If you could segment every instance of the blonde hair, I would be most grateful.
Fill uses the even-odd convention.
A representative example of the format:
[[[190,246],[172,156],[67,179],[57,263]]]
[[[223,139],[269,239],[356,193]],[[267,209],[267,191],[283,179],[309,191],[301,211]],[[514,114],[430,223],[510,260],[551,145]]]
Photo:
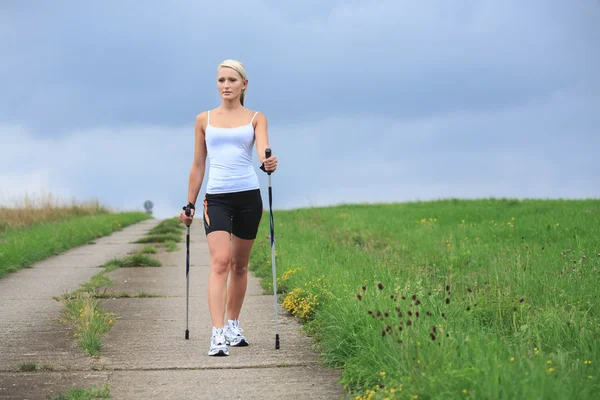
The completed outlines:
[[[241,61],[231,59],[227,59],[220,64],[218,68],[225,67],[230,68],[236,71],[242,78],[244,80],[248,79],[245,70],[244,65]],[[247,89],[243,89],[240,96],[240,101],[243,106],[244,102],[245,93]]]

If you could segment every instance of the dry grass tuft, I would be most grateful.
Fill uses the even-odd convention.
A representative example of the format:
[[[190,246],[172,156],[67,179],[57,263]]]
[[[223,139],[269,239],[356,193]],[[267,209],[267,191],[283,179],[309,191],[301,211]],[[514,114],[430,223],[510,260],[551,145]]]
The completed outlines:
[[[0,205],[0,232],[10,229],[27,227],[37,223],[56,221],[71,217],[86,216],[110,212],[107,208],[101,205],[98,200],[80,201],[73,200],[69,201],[59,199],[51,194],[45,194],[38,196],[31,196],[26,194],[22,197],[14,201],[9,205],[4,204]]]

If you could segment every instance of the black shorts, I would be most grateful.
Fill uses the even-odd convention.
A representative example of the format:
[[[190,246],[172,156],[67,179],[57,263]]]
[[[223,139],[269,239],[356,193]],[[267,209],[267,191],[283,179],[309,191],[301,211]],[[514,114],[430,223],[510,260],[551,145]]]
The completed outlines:
[[[226,231],[242,239],[252,240],[256,238],[258,229],[263,213],[263,204],[260,189],[230,193],[212,194],[207,193],[204,200],[203,215],[205,231],[207,235],[211,232],[218,231]]]

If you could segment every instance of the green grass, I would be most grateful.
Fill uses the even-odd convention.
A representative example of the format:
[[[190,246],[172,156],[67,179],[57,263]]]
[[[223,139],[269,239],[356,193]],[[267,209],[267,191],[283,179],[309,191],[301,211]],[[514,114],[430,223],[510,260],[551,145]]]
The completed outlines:
[[[19,370],[22,372],[31,372],[37,370],[37,364],[34,362],[27,362],[20,365]]]
[[[164,247],[168,253],[178,250],[177,243],[182,241],[182,233],[185,229],[185,227],[180,221],[178,217],[173,217],[162,221],[149,231],[145,237],[139,239],[134,243],[152,243]]]
[[[175,234],[169,233],[171,234],[155,234],[146,236],[135,241],[135,243],[159,243],[174,242],[178,242],[182,240],[179,234]]]
[[[89,388],[78,387],[74,387],[65,392],[52,400],[92,400],[100,398],[111,398],[110,393],[109,386],[106,384],[102,386],[97,386],[95,385]]]
[[[149,245],[145,245],[141,250],[140,248],[139,253],[144,254],[156,254],[157,252],[157,250],[155,246]]]
[[[600,281],[600,201],[486,199],[345,206],[274,212],[278,285],[283,306],[304,323],[326,365],[343,369],[341,383],[353,397],[438,399],[565,398],[592,399],[600,388],[600,313],[598,289]],[[269,218],[263,218],[255,247],[252,253],[250,269],[263,278],[262,285],[267,293],[272,293],[270,247],[268,238]]]
[[[101,302],[88,293],[80,293],[65,302],[62,316],[64,322],[72,325],[75,329],[73,335],[81,349],[91,356],[98,356],[103,347],[102,340],[102,336],[112,328],[115,319],[115,315],[102,311]]]
[[[184,232],[185,227],[177,217],[166,219],[158,224],[148,232],[151,235],[169,234],[173,234],[180,235],[183,230]]]
[[[22,228],[7,229],[0,236],[0,279],[9,273],[31,265],[36,262],[74,247],[86,244],[96,238],[108,235],[127,226],[141,221],[150,218],[148,214],[140,212],[126,212],[128,213],[102,214],[90,216],[83,216],[64,219],[59,221],[45,222]]]
[[[173,252],[178,250],[178,247],[176,242],[174,241],[166,241],[164,244],[165,247],[167,252]]]

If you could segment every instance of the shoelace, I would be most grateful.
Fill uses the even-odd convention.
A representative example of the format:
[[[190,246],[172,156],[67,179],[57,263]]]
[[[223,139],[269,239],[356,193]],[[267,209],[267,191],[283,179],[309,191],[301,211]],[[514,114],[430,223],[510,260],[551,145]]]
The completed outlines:
[[[233,335],[240,336],[243,331],[243,329],[238,326],[240,325],[234,324],[229,326],[230,330],[235,334]]]
[[[217,331],[213,336],[213,342],[216,344],[220,344],[225,343],[225,338],[224,333],[222,330],[221,332]]]

